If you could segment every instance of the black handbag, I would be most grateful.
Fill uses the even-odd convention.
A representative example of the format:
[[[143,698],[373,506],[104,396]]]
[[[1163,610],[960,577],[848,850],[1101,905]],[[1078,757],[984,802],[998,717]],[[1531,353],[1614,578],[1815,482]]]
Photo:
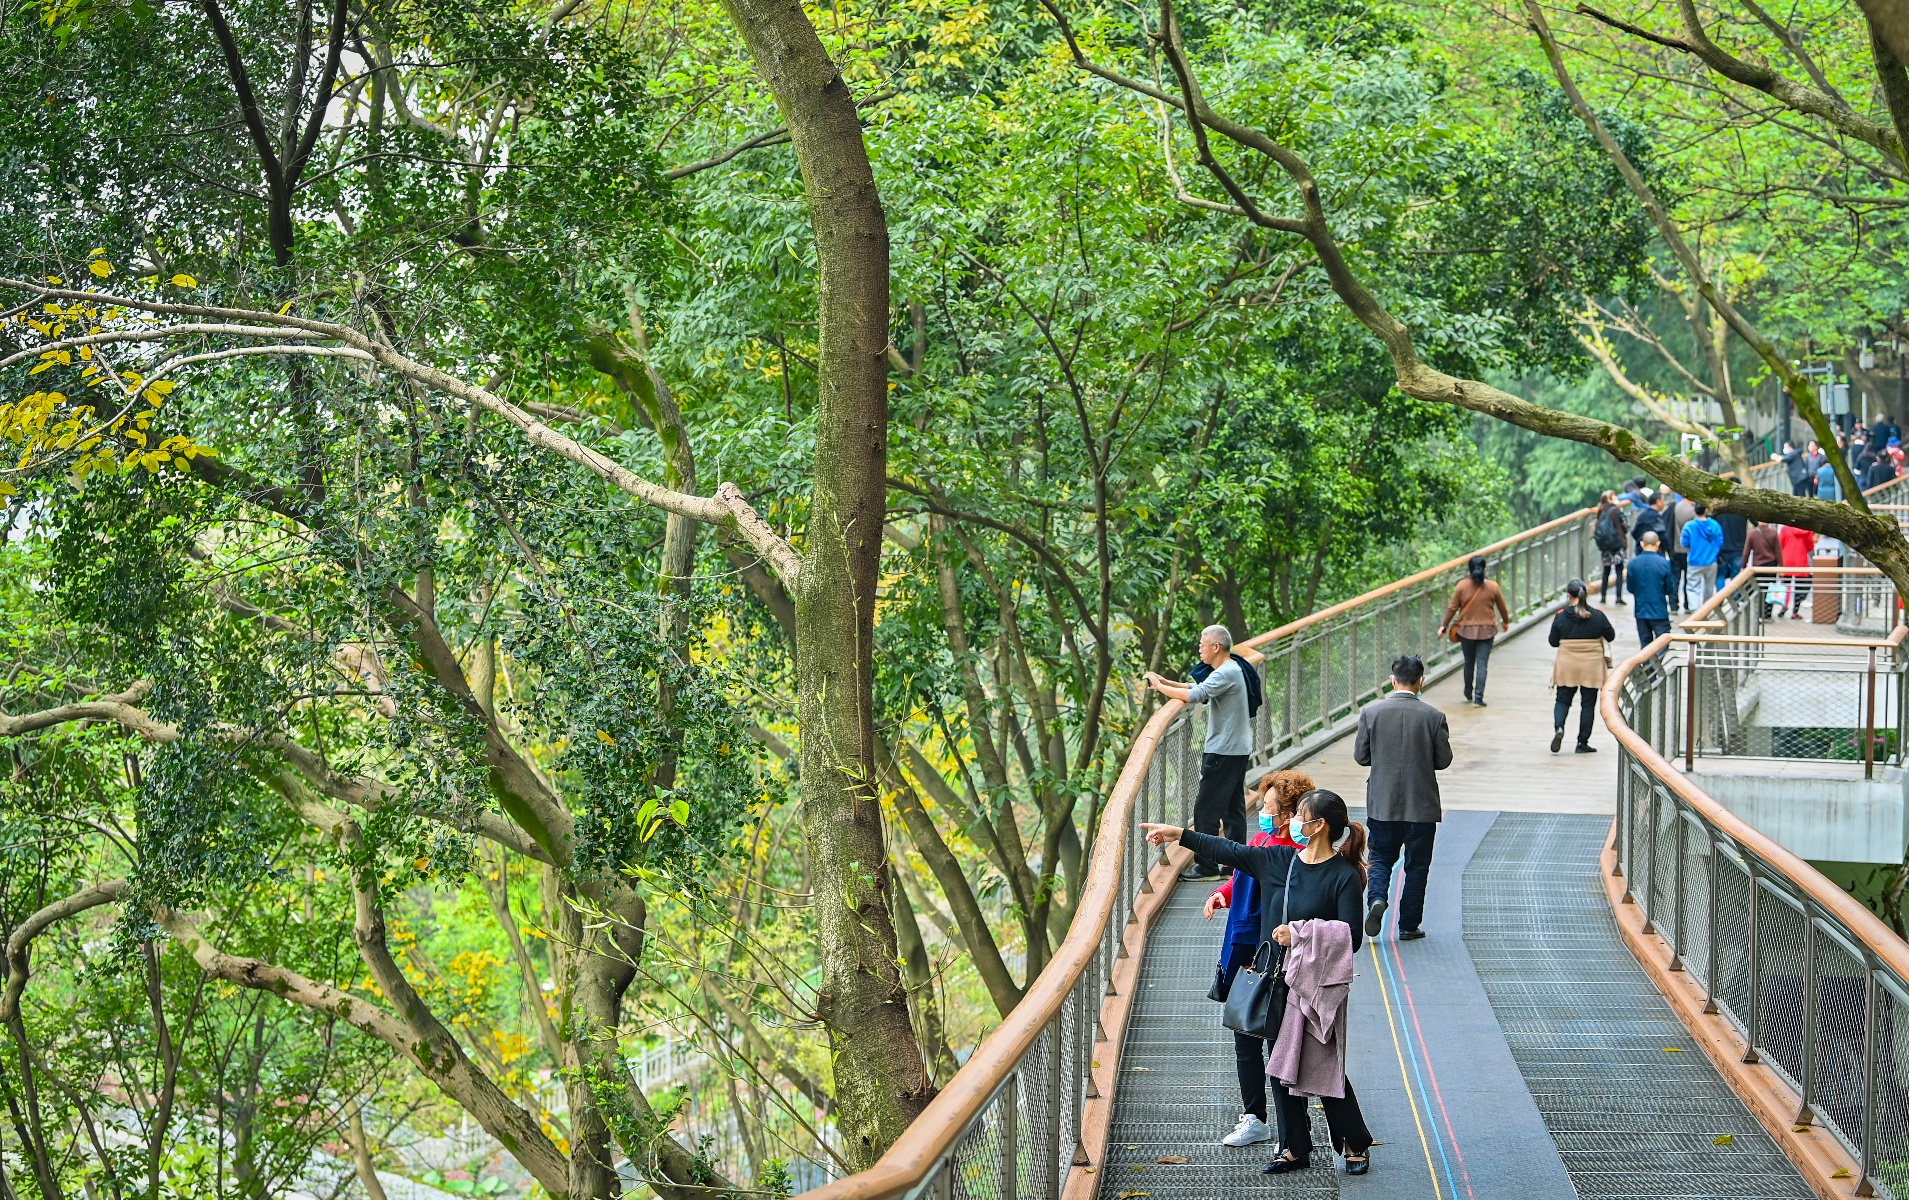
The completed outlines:
[[[1268,936],[1257,949],[1252,963],[1242,967],[1235,976],[1223,1007],[1222,1024],[1233,1031],[1269,1041],[1276,1041],[1284,1016],[1289,988],[1283,972],[1285,950]],[[1294,860],[1290,861],[1282,903],[1282,925],[1289,913],[1290,885]],[[1261,953],[1267,953],[1267,966],[1261,967]]]
[[[1207,999],[1218,1002],[1224,1002],[1229,996],[1231,981],[1226,969],[1226,962],[1223,957],[1216,965],[1215,969],[1214,980],[1207,994]]]

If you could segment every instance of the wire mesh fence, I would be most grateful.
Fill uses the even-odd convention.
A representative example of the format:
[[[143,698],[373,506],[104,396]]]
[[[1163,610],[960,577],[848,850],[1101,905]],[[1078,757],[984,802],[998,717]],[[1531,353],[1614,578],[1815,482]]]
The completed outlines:
[[[1673,952],[1673,966],[1687,971],[1749,1046],[1746,1061],[1762,1061],[1784,1078],[1800,1097],[1795,1121],[1823,1127],[1862,1165],[1857,1195],[1909,1196],[1909,1025],[1909,985],[1877,952],[1879,944],[1900,941],[1877,923],[1858,934],[1799,879],[1807,867],[1780,865],[1746,847],[1690,800],[1668,759],[1693,747],[1702,755],[1759,747],[1752,717],[1777,702],[1785,720],[1798,719],[1803,701],[1773,701],[1760,692],[1772,687],[1793,689],[1811,677],[1804,648],[1770,643],[1696,642],[1679,644],[1632,667],[1617,687],[1620,717],[1659,757],[1649,759],[1621,746],[1615,853],[1627,895]],[[1838,720],[1860,722],[1867,691],[1844,686],[1866,681],[1871,647],[1860,647],[1851,667],[1820,645],[1811,647]],[[1795,747],[1833,759],[1852,755],[1843,731]],[[1876,745],[1876,754],[1901,754],[1898,740]]]

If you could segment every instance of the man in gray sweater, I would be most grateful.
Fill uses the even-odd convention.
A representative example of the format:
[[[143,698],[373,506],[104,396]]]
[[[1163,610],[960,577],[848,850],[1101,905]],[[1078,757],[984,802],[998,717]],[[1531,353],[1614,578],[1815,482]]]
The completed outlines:
[[[1430,862],[1442,806],[1436,772],[1450,767],[1452,755],[1446,714],[1419,698],[1425,667],[1419,656],[1403,655],[1394,660],[1391,670],[1392,694],[1365,707],[1360,714],[1354,745],[1354,762],[1372,768],[1367,783],[1367,821],[1370,832],[1366,935],[1377,937],[1387,910],[1392,869],[1404,852],[1404,878],[1396,927],[1400,941],[1425,937],[1421,925]]]
[[[1239,665],[1230,658],[1234,638],[1225,626],[1213,625],[1202,630],[1199,657],[1211,670],[1204,680],[1193,685],[1169,681],[1153,671],[1146,674],[1146,683],[1164,696],[1190,703],[1206,703],[1209,707],[1200,782],[1193,815],[1193,829],[1210,835],[1223,830],[1226,838],[1244,844],[1248,839],[1244,802],[1244,781],[1253,748],[1246,683]],[[1185,878],[1212,878],[1228,872],[1217,863],[1198,859]]]

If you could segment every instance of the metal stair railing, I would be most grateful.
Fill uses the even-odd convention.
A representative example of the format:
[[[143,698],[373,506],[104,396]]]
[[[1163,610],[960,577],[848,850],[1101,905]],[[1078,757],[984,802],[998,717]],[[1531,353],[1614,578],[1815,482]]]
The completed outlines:
[[[1722,1013],[1748,1047],[1743,1061],[1765,1063],[1794,1090],[1796,1124],[1819,1126],[1841,1142],[1861,1168],[1855,1195],[1909,1196],[1909,945],[1876,915],[1807,863],[1724,808],[1674,765],[1673,756],[1694,754],[1693,726],[1702,723],[1690,665],[1705,647],[1726,647],[1731,654],[1843,654],[1826,642],[1759,635],[1759,583],[1768,573],[1745,571],[1683,626],[1688,632],[1667,634],[1621,665],[1606,684],[1600,708],[1620,747],[1614,850],[1625,901],[1640,905],[1646,930],[1661,936],[1673,956],[1670,969],[1685,971],[1705,991],[1705,1011]],[[1894,657],[1909,629],[1898,625],[1887,638],[1842,641],[1850,653]],[[1899,667],[1888,686],[1902,687]]]

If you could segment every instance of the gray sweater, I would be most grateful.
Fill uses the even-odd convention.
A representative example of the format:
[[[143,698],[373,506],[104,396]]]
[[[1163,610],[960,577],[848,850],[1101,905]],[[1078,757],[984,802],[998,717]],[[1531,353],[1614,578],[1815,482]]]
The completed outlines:
[[[1248,755],[1253,751],[1245,681],[1239,666],[1230,659],[1210,673],[1205,680],[1191,685],[1188,700],[1209,705],[1208,726],[1204,747],[1207,754]]]

